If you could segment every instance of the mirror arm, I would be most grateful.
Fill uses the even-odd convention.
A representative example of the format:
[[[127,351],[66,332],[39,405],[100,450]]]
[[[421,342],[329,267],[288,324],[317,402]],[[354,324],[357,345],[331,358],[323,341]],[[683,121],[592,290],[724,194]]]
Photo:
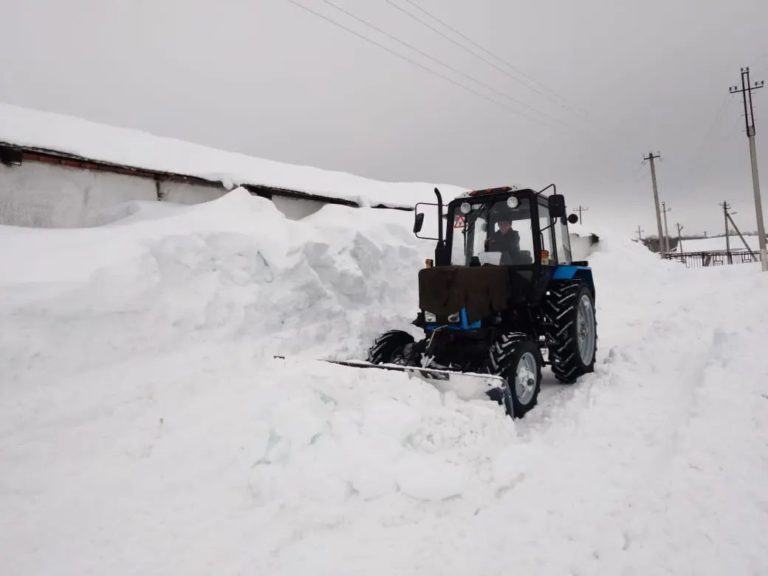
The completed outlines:
[[[537,197],[546,191],[551,188],[553,189],[553,193],[555,194],[557,193],[556,188],[556,184],[552,183],[541,190],[534,195]]]

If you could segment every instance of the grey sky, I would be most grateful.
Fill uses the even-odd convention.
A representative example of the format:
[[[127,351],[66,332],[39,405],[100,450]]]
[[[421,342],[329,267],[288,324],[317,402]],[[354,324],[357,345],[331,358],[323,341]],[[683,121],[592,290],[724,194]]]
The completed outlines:
[[[501,107],[405,62],[285,0],[68,0],[0,0],[0,101],[69,114],[279,160],[343,170],[386,180],[429,180],[476,187],[510,184],[541,186],[556,181],[572,209],[580,203],[589,207],[584,220],[617,219],[628,234],[640,223],[649,234],[655,231],[648,168],[640,165],[644,152],[661,150],[660,193],[672,208],[670,223],[681,221],[688,231],[720,231],[722,219],[717,203],[727,198],[739,213],[734,219],[745,229],[755,229],[747,149],[740,100],[726,91],[739,81],[739,67],[750,64],[754,79],[768,79],[768,3],[763,0],[606,0],[472,1],[412,0],[562,97],[546,97],[526,87],[405,15],[385,0],[331,1],[481,82],[475,84],[360,24],[321,0],[295,0],[484,94],[494,86],[494,99],[515,98],[549,118],[556,118],[557,129],[530,118],[531,111],[510,100]],[[755,93],[759,157],[768,195],[768,91]],[[391,0],[427,21],[407,0]]]

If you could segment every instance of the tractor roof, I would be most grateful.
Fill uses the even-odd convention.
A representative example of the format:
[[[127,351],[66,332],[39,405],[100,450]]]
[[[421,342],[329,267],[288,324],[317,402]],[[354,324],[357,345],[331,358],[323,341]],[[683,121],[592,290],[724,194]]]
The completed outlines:
[[[503,186],[497,187],[470,191],[458,197],[458,198],[477,197],[496,195],[498,195],[510,192],[521,192],[526,193],[528,192],[535,193],[534,191],[528,188],[520,188],[513,186]]]

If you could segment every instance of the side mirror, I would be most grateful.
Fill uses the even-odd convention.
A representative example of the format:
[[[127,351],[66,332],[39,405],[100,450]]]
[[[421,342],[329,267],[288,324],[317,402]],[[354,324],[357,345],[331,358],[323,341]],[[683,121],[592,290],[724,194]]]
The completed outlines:
[[[572,224],[577,224],[575,223],[579,222],[579,217],[575,214],[570,214],[568,217],[568,222]]]
[[[548,199],[548,204],[550,216],[556,219],[557,218],[564,217],[566,213],[565,201],[563,195],[553,194]]]
[[[420,213],[416,213],[414,221],[413,232],[414,234],[418,234],[421,230],[423,226],[424,218],[424,212]]]

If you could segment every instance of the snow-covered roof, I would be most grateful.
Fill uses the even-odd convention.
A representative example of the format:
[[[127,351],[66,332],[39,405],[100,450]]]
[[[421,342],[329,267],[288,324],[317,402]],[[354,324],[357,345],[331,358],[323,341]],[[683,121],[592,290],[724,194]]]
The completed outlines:
[[[239,185],[253,185],[295,191],[317,196],[351,201],[363,206],[411,207],[417,202],[432,201],[435,183],[395,183],[378,181],[342,172],[289,164],[216,149],[175,139],[156,136],[145,132],[97,123],[74,117],[51,113],[0,103],[0,143],[77,156],[85,159],[134,168],[200,178],[213,182],[220,182],[229,188]],[[446,198],[452,198],[465,190],[455,186],[438,185]]]

